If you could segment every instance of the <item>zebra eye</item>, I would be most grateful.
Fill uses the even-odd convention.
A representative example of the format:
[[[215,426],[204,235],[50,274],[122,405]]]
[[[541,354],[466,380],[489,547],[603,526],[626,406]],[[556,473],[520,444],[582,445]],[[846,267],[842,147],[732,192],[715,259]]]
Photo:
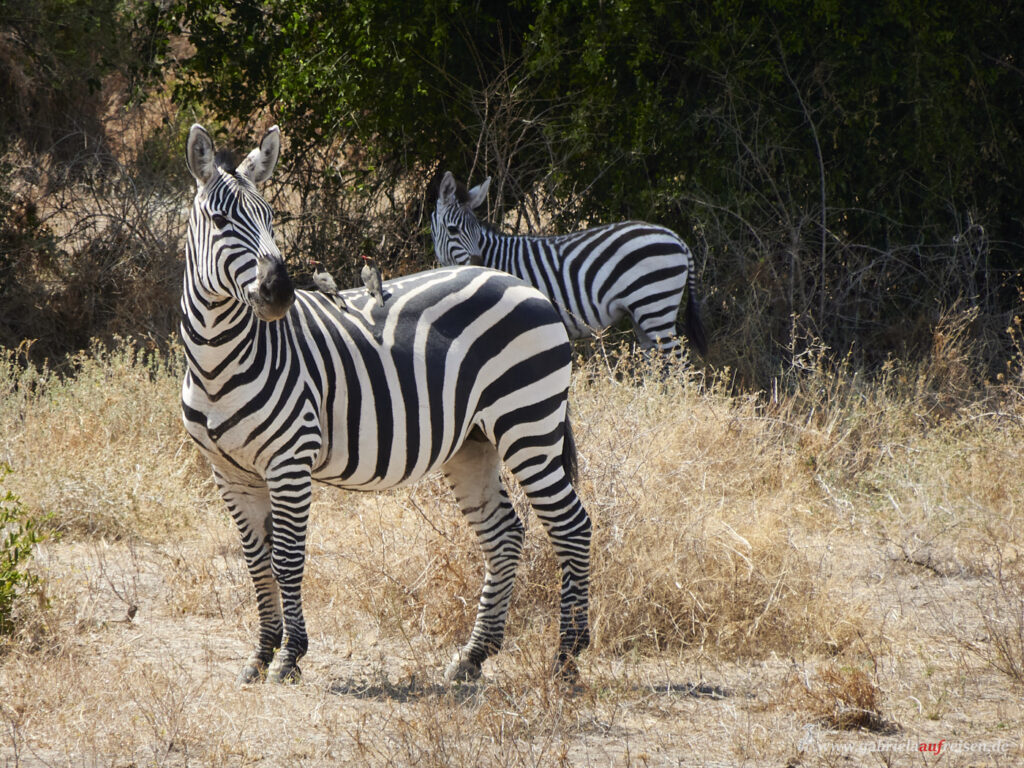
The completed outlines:
[[[223,229],[227,227],[229,222],[227,218],[223,215],[219,213],[214,213],[211,217],[214,224],[218,229]]]
[[[447,228],[450,234],[455,235],[459,234],[459,226],[452,224],[448,224]]]

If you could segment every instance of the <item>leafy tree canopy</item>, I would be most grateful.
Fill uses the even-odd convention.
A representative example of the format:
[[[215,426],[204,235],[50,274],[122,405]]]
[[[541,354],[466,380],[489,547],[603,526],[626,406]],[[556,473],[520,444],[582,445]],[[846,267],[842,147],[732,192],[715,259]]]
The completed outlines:
[[[721,0],[699,4],[661,0],[520,0],[516,2],[438,0],[213,2],[188,0],[176,6],[176,18],[195,47],[182,93],[212,105],[223,115],[243,118],[268,107],[298,144],[351,135],[378,160],[399,158],[410,166],[463,155],[477,146],[488,125],[483,96],[501,79],[543,129],[543,140],[571,161],[556,170],[563,191],[587,189],[580,213],[589,216],[666,214],[683,190],[731,203],[756,176],[776,177],[786,204],[826,206],[918,226],[943,220],[952,208],[974,211],[1010,233],[1019,233],[1022,156],[1024,8],[1012,0],[981,5],[961,0],[883,0],[869,4],[816,0]],[[538,175],[552,170],[525,156],[522,164]],[[886,236],[875,220],[868,237]]]

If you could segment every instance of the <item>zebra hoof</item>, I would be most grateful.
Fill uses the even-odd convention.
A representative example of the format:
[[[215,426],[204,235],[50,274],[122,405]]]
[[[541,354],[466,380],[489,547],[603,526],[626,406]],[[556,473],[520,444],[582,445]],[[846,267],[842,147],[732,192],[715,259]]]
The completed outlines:
[[[580,681],[580,675],[578,665],[575,658],[571,655],[565,654],[560,652],[556,657],[552,671],[552,675],[556,680],[569,685],[577,685]]]
[[[271,684],[298,684],[301,680],[301,671],[297,664],[279,664],[271,667],[267,674],[266,681]]]
[[[455,655],[452,661],[447,667],[445,671],[444,678],[446,683],[463,683],[472,682],[479,679],[482,672],[481,665],[465,657],[460,652]]]
[[[264,663],[258,663],[250,662],[242,669],[237,678],[237,682],[242,685],[248,685],[263,682],[267,674],[267,665]]]

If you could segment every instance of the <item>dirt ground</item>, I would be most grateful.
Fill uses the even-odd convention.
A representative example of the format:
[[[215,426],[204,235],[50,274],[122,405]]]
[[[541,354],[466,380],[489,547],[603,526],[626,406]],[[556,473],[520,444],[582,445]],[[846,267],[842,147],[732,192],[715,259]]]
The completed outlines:
[[[582,684],[571,690],[549,681],[546,672],[554,636],[554,626],[511,628],[505,651],[487,664],[481,683],[445,688],[439,674],[454,646],[412,628],[399,629],[368,612],[317,597],[316,586],[344,576],[345,554],[323,537],[311,543],[306,607],[311,642],[300,685],[240,687],[234,682],[254,635],[254,600],[229,522],[216,516],[202,538],[151,545],[95,542],[48,545],[39,557],[59,612],[56,637],[40,639],[40,649],[17,648],[0,664],[0,766],[286,765],[587,766],[1024,766],[1024,710],[1020,695],[986,658],[985,581],[957,570],[955,559],[913,557],[845,532],[809,540],[801,546],[846,576],[847,598],[864,606],[871,679],[879,695],[876,721],[857,728],[836,729],[835,710],[843,707],[844,693],[822,684],[822,670],[846,670],[846,661],[823,657],[716,660],[708,649],[621,655],[591,650],[582,658]]]

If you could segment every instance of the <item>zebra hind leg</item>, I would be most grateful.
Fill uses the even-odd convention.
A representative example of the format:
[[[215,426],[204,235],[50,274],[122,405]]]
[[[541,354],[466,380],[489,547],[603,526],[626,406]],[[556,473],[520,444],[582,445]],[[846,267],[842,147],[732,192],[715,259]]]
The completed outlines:
[[[258,643],[238,677],[239,683],[248,684],[262,681],[282,641],[283,627],[280,593],[277,582],[272,573],[271,558],[273,532],[271,520],[269,494],[265,486],[261,487],[238,483],[228,483],[220,473],[215,471],[214,475],[230,513],[238,528],[245,560],[256,591],[259,619]]]
[[[642,307],[633,306],[628,310],[632,319],[636,336],[641,348],[641,352],[647,371],[657,373],[656,378],[664,383],[672,380],[676,368],[683,360],[685,351],[676,327],[676,308],[658,313],[654,313]]]
[[[444,466],[444,473],[456,496],[464,517],[476,533],[485,561],[485,577],[475,624],[469,640],[455,655],[445,672],[446,682],[465,682],[479,678],[483,661],[500,649],[503,641],[509,603],[517,567],[521,559],[524,539],[524,529],[501,483],[498,455],[494,446],[475,432]]]
[[[589,603],[591,521],[572,484],[571,473],[564,456],[554,456],[545,465],[531,464],[529,469],[515,472],[551,542],[561,571],[559,646],[554,666],[555,675],[570,683],[577,682],[579,675],[575,657],[590,644]],[[571,442],[565,452],[575,454]]]

